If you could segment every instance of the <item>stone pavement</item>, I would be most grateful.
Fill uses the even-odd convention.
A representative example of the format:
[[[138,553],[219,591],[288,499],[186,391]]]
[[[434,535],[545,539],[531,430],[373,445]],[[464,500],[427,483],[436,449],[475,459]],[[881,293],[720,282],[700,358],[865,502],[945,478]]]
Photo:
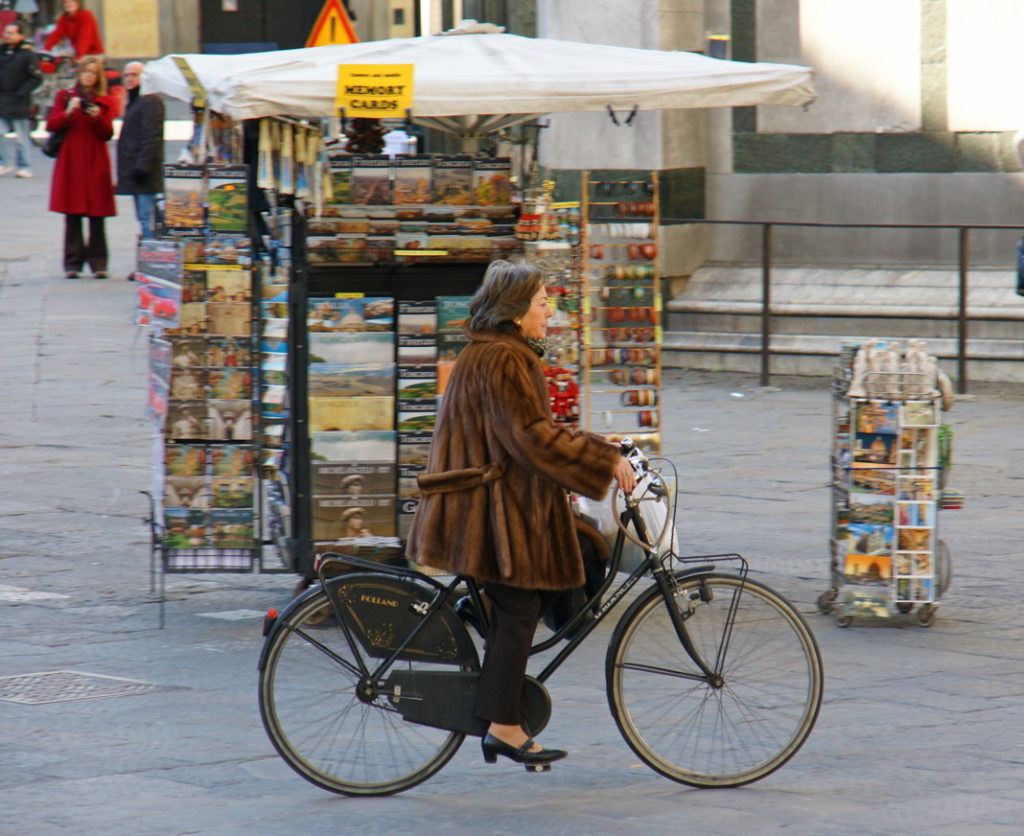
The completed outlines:
[[[131,324],[132,285],[122,279],[65,281],[60,272],[60,217],[45,211],[49,162],[39,158],[34,181],[0,180],[0,678],[66,670],[149,683],[144,693],[32,705],[0,700],[0,833],[121,836],[403,833],[454,834],[908,834],[992,836],[1024,832],[1024,643],[1020,544],[1024,536],[1020,392],[991,387],[959,402],[949,417],[956,430],[954,484],[970,496],[964,511],[942,513],[939,524],[954,556],[954,581],[930,630],[905,622],[839,628],[814,607],[827,582],[829,394],[823,379],[786,379],[763,391],[752,377],[672,372],[666,385],[667,453],[681,465],[680,537],[687,552],[742,551],[759,575],[797,603],[819,638],[825,662],[827,691],[817,727],[798,755],[779,772],[745,789],[708,791],[677,786],[641,765],[617,734],[603,691],[603,659],[611,622],[604,624],[550,682],[555,711],[544,742],[569,748],[571,757],[547,775],[531,775],[510,764],[484,765],[472,740],[429,782],[395,798],[357,799],[331,795],[298,778],[274,753],[257,717],[256,672],[262,610],[287,603],[293,579],[286,575],[168,575],[166,622],[161,630],[151,588],[145,496],[150,481],[151,435],[143,419],[146,337]],[[110,226],[114,276],[129,271],[135,230],[127,200]]]

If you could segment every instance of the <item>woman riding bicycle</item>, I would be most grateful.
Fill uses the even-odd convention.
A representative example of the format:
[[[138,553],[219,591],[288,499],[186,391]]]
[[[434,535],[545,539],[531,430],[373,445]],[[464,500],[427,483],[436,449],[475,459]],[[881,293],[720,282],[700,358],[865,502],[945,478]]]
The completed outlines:
[[[466,332],[471,343],[460,353],[442,401],[426,471],[419,478],[421,500],[409,537],[407,557],[421,564],[482,581],[489,607],[489,633],[477,691],[475,713],[491,723],[481,745],[485,761],[494,762],[499,754],[524,764],[546,764],[566,756],[565,751],[540,748],[522,726],[520,704],[528,654],[541,609],[542,591],[570,589],[585,583],[583,564],[566,490],[600,500],[614,477],[624,491],[635,487],[634,470],[617,448],[596,435],[570,430],[552,420],[547,389],[540,367],[550,310],[541,272],[529,264],[495,261],[487,269],[483,283],[472,299]]]

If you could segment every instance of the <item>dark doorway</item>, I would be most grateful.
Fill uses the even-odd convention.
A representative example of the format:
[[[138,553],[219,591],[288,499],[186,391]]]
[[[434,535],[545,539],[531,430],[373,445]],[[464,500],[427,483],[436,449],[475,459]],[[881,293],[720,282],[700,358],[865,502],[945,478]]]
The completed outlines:
[[[237,5],[245,11],[224,11],[224,0],[201,0],[200,44],[202,52],[228,54],[279,49],[291,49],[303,47],[324,4],[324,0],[245,0]]]

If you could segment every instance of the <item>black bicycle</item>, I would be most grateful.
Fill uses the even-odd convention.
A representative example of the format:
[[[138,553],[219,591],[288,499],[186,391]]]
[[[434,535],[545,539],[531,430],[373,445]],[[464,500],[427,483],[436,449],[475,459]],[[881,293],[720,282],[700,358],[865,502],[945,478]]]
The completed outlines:
[[[524,727],[534,736],[544,730],[552,704],[543,684],[645,575],[653,579],[620,616],[608,645],[605,670],[609,708],[626,742],[647,765],[670,779],[695,787],[736,787],[761,779],[781,767],[797,752],[815,725],[822,697],[823,677],[820,650],[804,619],[779,593],[748,577],[747,560],[735,554],[678,557],[672,553],[675,494],[659,467],[672,466],[666,460],[649,461],[637,448],[627,449],[640,483],[617,511],[619,529],[605,582],[562,628],[532,648],[535,654],[568,642],[536,677],[527,677]],[[457,576],[446,583],[417,571],[334,554],[320,562],[320,583],[292,602],[279,616],[268,615],[259,667],[259,703],[264,726],[279,755],[304,778],[327,790],[348,795],[385,795],[409,789],[435,774],[451,759],[467,735],[483,736],[488,725],[471,711],[480,664],[477,645],[454,605],[465,595],[486,621],[475,581]],[[613,591],[628,537],[642,546],[642,561]]]

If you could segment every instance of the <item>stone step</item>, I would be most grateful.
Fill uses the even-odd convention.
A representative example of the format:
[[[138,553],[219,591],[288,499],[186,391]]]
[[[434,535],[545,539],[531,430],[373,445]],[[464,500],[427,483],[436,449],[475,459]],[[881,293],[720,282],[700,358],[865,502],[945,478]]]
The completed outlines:
[[[771,368],[778,373],[830,375],[841,343],[877,337],[898,340],[923,339],[951,375],[956,368],[959,278],[955,271],[929,270],[775,268],[772,272],[772,352]],[[738,371],[760,370],[762,272],[760,266],[703,266],[689,279],[684,291],[666,303],[663,363],[667,366]],[[971,379],[1024,381],[1024,298],[1016,294],[1016,274],[1009,271],[988,269],[968,272],[968,332],[968,355],[984,359],[969,360],[968,374]]]

